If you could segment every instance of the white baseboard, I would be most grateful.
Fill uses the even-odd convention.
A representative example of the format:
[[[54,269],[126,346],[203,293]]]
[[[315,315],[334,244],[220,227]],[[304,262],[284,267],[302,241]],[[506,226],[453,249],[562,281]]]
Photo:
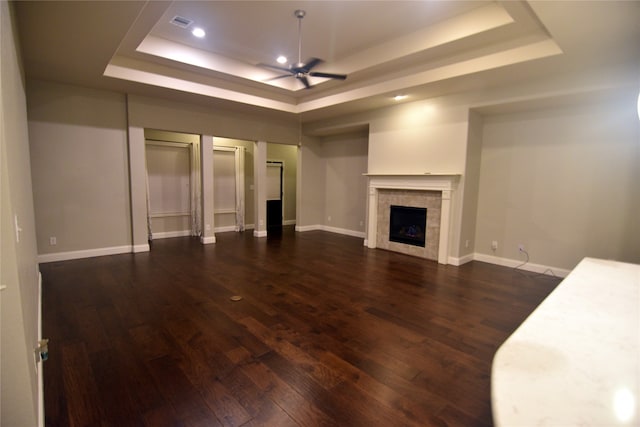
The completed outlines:
[[[283,225],[287,226],[290,225],[294,225],[296,224],[296,220],[295,219],[293,220],[285,220],[283,221]]]
[[[150,247],[148,243],[147,244],[137,245],[133,245],[132,248],[131,252],[136,253],[144,252],[148,252],[150,251]]]
[[[473,253],[473,260],[514,268],[517,267],[521,270],[529,271],[541,274],[549,274],[551,272],[556,276],[564,278],[569,274],[571,270],[550,266],[531,263],[528,263],[521,265],[524,261],[505,258],[479,253]]]
[[[192,234],[191,230],[179,230],[181,231],[159,232],[153,232],[152,235],[152,239],[162,239],[166,238],[183,237],[191,236]]]
[[[299,232],[314,231],[324,231],[356,237],[365,239],[367,233],[358,231],[340,228],[317,224],[318,225],[302,226],[296,226],[295,230]]]
[[[236,230],[236,226],[234,225],[231,226],[215,227],[214,230],[215,233],[230,232],[235,232]]]
[[[358,231],[340,228],[327,226],[325,225],[326,226],[322,226],[322,230],[329,232],[346,235],[354,237],[362,238],[364,239],[366,235],[365,232]]]
[[[215,236],[210,236],[206,237],[202,235],[200,239],[202,244],[211,244],[216,243],[216,239]]]
[[[254,230],[253,234],[255,238],[256,237],[267,237],[267,231],[260,231]]]
[[[122,246],[102,248],[85,250],[62,252],[46,254],[39,254],[37,258],[39,263],[44,263],[62,261],[77,259],[119,254],[134,252],[135,247],[128,245],[126,246]]]
[[[448,264],[454,265],[455,266],[459,266],[474,260],[474,254],[469,254],[458,258],[449,256],[448,259]]]
[[[321,225],[314,225],[302,226],[296,225],[295,227],[295,231],[297,232],[301,232],[314,231],[322,230]]]

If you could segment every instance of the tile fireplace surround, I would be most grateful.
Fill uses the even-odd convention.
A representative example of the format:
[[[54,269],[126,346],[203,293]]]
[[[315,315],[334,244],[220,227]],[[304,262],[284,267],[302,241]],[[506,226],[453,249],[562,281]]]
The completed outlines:
[[[451,174],[365,174],[369,179],[368,189],[369,201],[369,212],[366,245],[370,248],[380,248],[395,251],[428,259],[436,260],[442,264],[448,264],[449,238],[452,211],[451,207],[451,196],[461,175]],[[424,248],[400,243],[389,242],[389,207],[392,204],[427,208],[427,243]]]

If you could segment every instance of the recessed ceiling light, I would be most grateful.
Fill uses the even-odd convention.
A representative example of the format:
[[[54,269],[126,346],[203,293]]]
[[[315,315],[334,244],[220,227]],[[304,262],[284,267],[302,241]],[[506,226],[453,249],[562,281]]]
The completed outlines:
[[[409,96],[405,95],[396,95],[392,98],[396,101],[399,101],[407,98]]]
[[[276,60],[278,63],[283,64],[287,63],[288,60],[287,59],[285,56],[281,55]]]
[[[192,30],[192,34],[196,37],[201,38],[205,37],[206,34],[204,30],[198,27],[197,27]]]

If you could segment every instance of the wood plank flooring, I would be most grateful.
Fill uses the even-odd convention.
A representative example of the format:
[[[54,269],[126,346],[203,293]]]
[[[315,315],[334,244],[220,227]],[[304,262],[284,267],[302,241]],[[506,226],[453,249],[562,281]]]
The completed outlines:
[[[364,248],[361,239],[323,232],[296,233],[286,227],[281,234],[258,240],[249,233],[219,233],[216,244],[204,246],[191,237],[154,241],[150,252],[42,264],[44,336],[50,339],[50,357],[44,367],[46,426],[491,426],[490,371],[493,354],[501,343],[554,288],[560,280],[478,262],[454,267],[390,252]],[[232,295],[242,295],[242,301],[230,301]]]

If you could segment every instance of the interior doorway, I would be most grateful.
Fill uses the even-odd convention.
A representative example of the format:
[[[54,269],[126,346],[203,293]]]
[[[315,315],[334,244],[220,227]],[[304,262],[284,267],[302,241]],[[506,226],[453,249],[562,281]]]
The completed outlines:
[[[164,238],[199,235],[200,231],[199,221],[200,217],[199,139],[198,135],[169,132],[149,129],[145,129],[145,151],[147,190],[147,218],[148,240]]]
[[[297,212],[296,208],[297,202],[298,146],[294,145],[273,143],[267,143],[267,154],[266,158],[267,164],[266,188],[267,218],[266,217],[267,228],[271,228],[274,231],[287,226],[295,226],[296,222]],[[275,225],[272,227],[269,226],[272,218]],[[273,214],[269,215],[270,209]],[[278,199],[280,204],[278,209]]]
[[[276,231],[282,228],[283,220],[283,216],[284,212],[283,207],[283,171],[284,169],[283,162],[279,161],[267,161],[266,193],[267,199],[267,231]]]
[[[244,148],[239,146],[232,147],[213,145],[213,173],[215,230],[216,232],[241,231],[245,230],[245,183]]]

